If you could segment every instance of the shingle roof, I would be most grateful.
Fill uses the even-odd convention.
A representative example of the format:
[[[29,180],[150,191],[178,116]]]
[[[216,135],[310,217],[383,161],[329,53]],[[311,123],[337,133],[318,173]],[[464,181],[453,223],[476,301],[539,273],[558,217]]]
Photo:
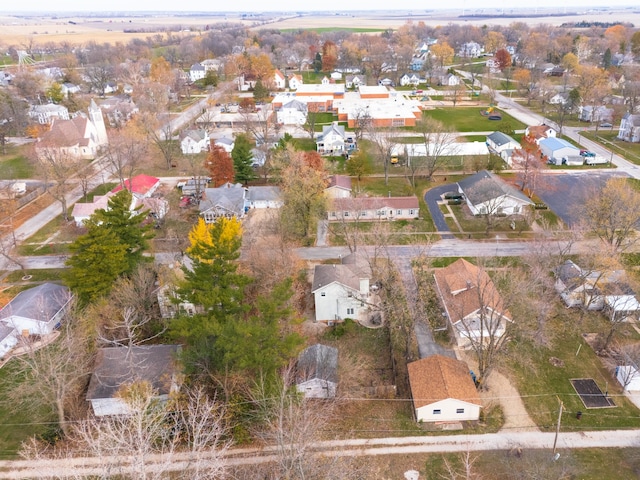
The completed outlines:
[[[7,338],[8,337],[13,334],[15,334],[15,330],[14,328],[4,324],[0,323],[0,342]]]
[[[39,321],[46,322],[50,321],[53,316],[70,301],[72,295],[69,289],[64,286],[52,283],[45,283],[21,292],[8,303],[0,312],[0,319],[5,319],[14,315]]]
[[[351,267],[347,265],[337,264],[333,264],[329,265],[316,265],[314,269],[314,273],[312,291],[314,292],[320,288],[332,283],[337,282],[354,290],[359,291],[360,287],[360,280],[358,275],[356,275]]]
[[[332,199],[332,204],[331,208],[335,210],[366,210],[390,208],[393,209],[419,209],[419,201],[417,197],[413,196],[407,197],[360,197],[356,199],[348,198],[338,198]]]
[[[254,186],[252,187],[248,187],[246,195],[246,200],[255,202],[258,201],[275,201],[280,200],[282,196],[281,189],[275,186]]]
[[[313,379],[319,379],[336,383],[338,382],[338,374],[337,370],[338,360],[338,349],[336,348],[320,344],[315,344],[302,351],[298,358],[296,369],[296,383],[301,383]]]
[[[497,176],[490,172],[483,170],[458,182],[460,188],[471,203],[475,205],[497,198],[503,195],[508,195],[518,199],[529,204],[534,204],[528,197],[521,192],[505,182]]]
[[[245,195],[245,190],[241,184],[231,184],[229,183],[217,188],[209,188],[205,189],[203,198],[199,204],[199,211],[204,212],[215,207],[220,207],[236,215],[241,215],[244,209]]]
[[[438,289],[447,310],[452,324],[457,322],[483,307],[488,307],[506,317],[510,316],[509,311],[504,309],[503,301],[493,282],[485,271],[463,259],[459,259],[447,267],[435,270],[434,275]]]
[[[181,347],[177,345],[147,345],[149,346],[118,347],[101,348],[97,351],[95,366],[87,392],[87,400],[106,398],[112,398],[123,385],[139,381],[146,381],[150,382],[154,390],[160,395],[168,394],[171,389],[172,381],[175,370],[175,357]]]
[[[77,145],[85,139],[84,137],[87,126],[88,120],[84,115],[79,115],[69,120],[62,120],[54,119],[50,130],[41,136],[41,142],[45,145],[52,145],[60,147],[69,147]]]
[[[352,186],[351,177],[344,175],[332,175],[330,178],[330,183],[328,188],[335,187],[351,190]]]
[[[495,145],[499,146],[507,144],[511,142],[518,144],[513,138],[506,134],[502,132],[496,131],[486,137],[491,140]]]
[[[440,355],[432,355],[407,365],[414,407],[419,408],[446,399],[455,399],[478,405],[482,405],[479,396],[470,375],[468,366],[462,361]]]

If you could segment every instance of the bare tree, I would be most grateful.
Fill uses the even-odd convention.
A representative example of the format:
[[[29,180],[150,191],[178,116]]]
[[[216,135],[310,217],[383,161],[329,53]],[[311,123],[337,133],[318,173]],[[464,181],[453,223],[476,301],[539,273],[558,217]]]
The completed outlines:
[[[466,452],[460,454],[459,456],[461,467],[457,468],[447,457],[443,457],[444,464],[447,474],[440,477],[446,480],[481,480],[483,477],[476,472],[474,465],[480,456],[472,454],[468,449]]]
[[[319,111],[318,104],[312,103],[307,105],[307,111],[306,120],[302,127],[309,135],[312,140],[315,139],[317,122],[318,124]]]
[[[103,62],[86,68],[85,74],[92,89],[102,97],[105,97],[105,91],[110,81],[114,80],[114,69],[109,63]]]
[[[367,107],[368,106],[362,106],[356,110],[353,116],[354,123],[353,130],[356,142],[360,141],[363,137],[369,130],[372,126],[373,120]]]
[[[391,129],[376,128],[371,130],[369,139],[371,140],[378,162],[383,165],[385,178],[385,185],[388,185],[389,173],[389,168],[391,164],[391,158],[395,143],[394,140],[394,133]]]
[[[411,174],[411,182],[415,189],[415,179],[417,175],[425,175],[430,180],[447,156],[456,155],[459,151],[457,136],[455,132],[440,122],[432,119],[428,117],[424,117],[416,126],[416,131],[424,143],[424,152],[414,150],[413,155],[409,155],[407,162],[407,166]]]
[[[32,343],[26,343],[27,354],[15,357],[17,368],[16,375],[25,377],[25,381],[10,392],[11,407],[18,409],[28,408],[36,412],[42,411],[42,407],[48,407],[57,417],[58,424],[65,435],[69,435],[71,431],[69,421],[77,400],[88,380],[90,361],[91,357],[87,337],[73,326],[72,314],[68,316],[59,332],[59,336],[54,343],[40,348]]]
[[[112,175],[117,177],[121,186],[124,187],[125,179],[132,178],[142,158],[146,155],[148,146],[140,134],[138,134],[136,129],[130,128],[114,131],[110,136],[110,141],[105,153],[105,158],[107,162],[107,167]]]
[[[525,137],[522,148],[515,151],[513,157],[513,167],[516,169],[521,191],[528,190],[530,195],[533,193],[542,168],[541,153],[538,146],[533,139],[529,137]]]

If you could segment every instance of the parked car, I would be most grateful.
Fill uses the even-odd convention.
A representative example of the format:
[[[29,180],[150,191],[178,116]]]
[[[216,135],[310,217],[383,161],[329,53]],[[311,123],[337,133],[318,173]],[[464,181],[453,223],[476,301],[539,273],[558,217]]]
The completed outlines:
[[[451,200],[462,200],[462,194],[461,194],[457,192],[448,192],[444,194],[444,199]]]
[[[600,128],[612,128],[613,125],[612,124],[608,122],[604,122],[599,125]]]

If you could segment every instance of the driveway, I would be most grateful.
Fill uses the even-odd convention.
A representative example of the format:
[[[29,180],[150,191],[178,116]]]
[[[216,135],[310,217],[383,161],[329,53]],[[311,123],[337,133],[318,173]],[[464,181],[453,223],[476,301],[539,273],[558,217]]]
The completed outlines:
[[[534,191],[564,223],[569,226],[574,225],[579,222],[581,209],[586,198],[601,184],[613,177],[621,175],[614,171],[583,171],[558,174],[544,174],[540,179]]]
[[[450,232],[450,229],[447,224],[444,216],[438,205],[438,201],[442,200],[442,194],[449,192],[457,192],[457,184],[445,184],[431,189],[425,193],[424,199],[426,203],[435,226],[437,232]],[[442,234],[440,238],[447,239],[451,239],[455,237],[451,233],[447,234]]]

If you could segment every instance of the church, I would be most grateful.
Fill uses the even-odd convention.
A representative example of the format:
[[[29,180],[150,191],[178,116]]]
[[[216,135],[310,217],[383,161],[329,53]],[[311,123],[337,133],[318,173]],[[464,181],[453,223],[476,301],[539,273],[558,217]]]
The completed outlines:
[[[50,130],[40,137],[36,146],[36,151],[39,156],[53,155],[70,157],[76,159],[93,159],[97,157],[101,149],[108,145],[107,131],[101,110],[92,99],[87,111],[88,115],[79,112],[74,118],[67,120],[53,120]]]

